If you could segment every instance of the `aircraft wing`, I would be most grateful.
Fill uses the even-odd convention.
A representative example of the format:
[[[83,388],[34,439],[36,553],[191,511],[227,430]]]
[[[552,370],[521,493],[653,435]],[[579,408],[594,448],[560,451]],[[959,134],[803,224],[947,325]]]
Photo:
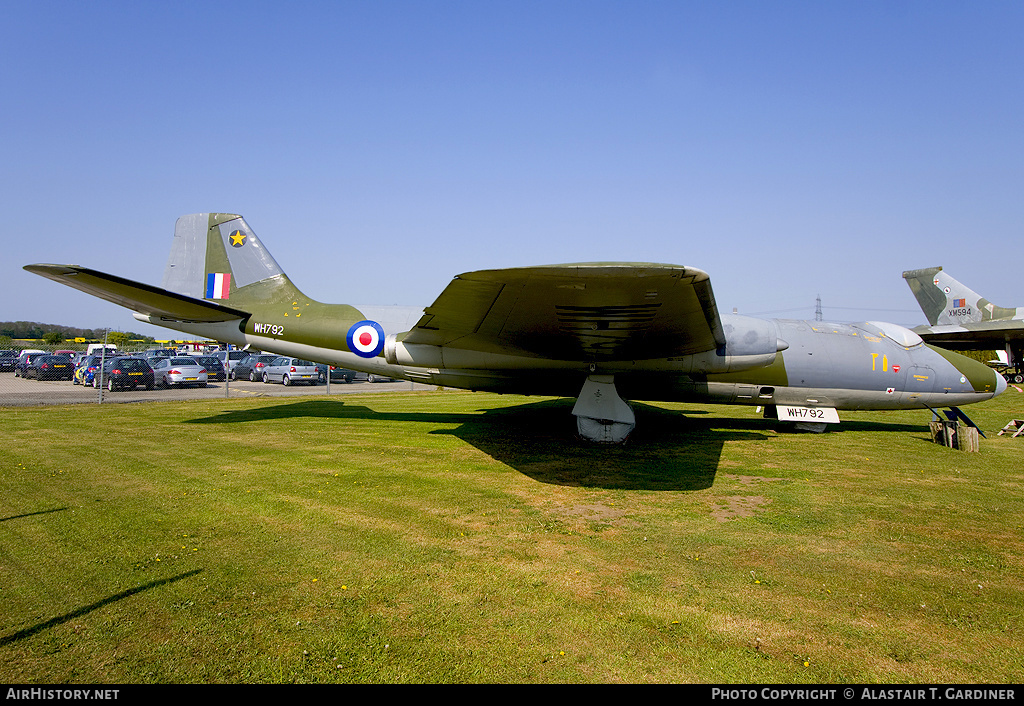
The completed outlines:
[[[1024,320],[1014,319],[971,323],[915,327],[913,331],[919,335],[926,342],[949,349],[966,350],[991,347],[1002,348],[1007,342],[1024,339]]]
[[[699,269],[673,265],[637,263],[585,263],[577,264],[475,271],[457,276],[402,339],[404,343],[430,344],[486,352],[510,352],[553,359],[598,361],[661,358],[712,350],[725,344],[725,336],[708,275]]]
[[[156,287],[76,265],[35,264],[23,266],[25,270],[53,280],[145,315],[183,322],[221,322],[247,318],[250,313],[207,301],[172,292]]]

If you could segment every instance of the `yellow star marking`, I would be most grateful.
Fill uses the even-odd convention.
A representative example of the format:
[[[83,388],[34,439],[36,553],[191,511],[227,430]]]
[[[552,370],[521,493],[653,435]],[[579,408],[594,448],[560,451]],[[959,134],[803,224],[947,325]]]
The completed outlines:
[[[238,247],[244,244],[246,236],[239,231],[235,231],[230,235],[232,247]]]

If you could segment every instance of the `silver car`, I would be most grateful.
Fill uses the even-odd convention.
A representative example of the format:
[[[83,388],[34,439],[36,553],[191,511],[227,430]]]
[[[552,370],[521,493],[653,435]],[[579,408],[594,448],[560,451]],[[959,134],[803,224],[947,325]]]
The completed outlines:
[[[285,386],[297,383],[303,383],[314,385],[319,383],[319,373],[315,364],[310,361],[289,357],[279,357],[263,367],[262,379],[264,383],[275,382],[282,382]]]
[[[169,358],[155,358],[152,364],[156,384],[169,388],[175,385],[180,386],[193,386],[207,387],[208,375],[206,369],[194,358],[177,356]]]

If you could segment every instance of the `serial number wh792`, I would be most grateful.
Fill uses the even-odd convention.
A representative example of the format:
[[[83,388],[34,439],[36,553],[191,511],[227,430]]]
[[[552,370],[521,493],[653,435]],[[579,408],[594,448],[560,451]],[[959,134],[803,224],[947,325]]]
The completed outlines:
[[[808,407],[800,406],[778,405],[777,410],[779,420],[783,421],[802,422],[819,424],[822,423],[839,423],[840,421],[836,410],[832,407]]]
[[[816,419],[825,420],[825,410],[818,408],[811,408],[799,407],[791,408],[787,407],[785,410],[786,418],[793,419],[793,418]]]
[[[270,334],[276,336],[283,335],[284,329],[283,325],[264,323],[253,323],[253,332],[259,334]]]

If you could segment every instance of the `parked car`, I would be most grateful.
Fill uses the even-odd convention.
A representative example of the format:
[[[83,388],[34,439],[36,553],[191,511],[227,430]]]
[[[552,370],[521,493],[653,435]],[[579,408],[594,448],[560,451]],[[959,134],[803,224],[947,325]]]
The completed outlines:
[[[247,378],[251,381],[255,381],[262,380],[263,368],[280,356],[272,354],[250,354],[232,367],[230,375],[232,380]]]
[[[264,383],[275,382],[280,382],[286,386],[300,382],[316,386],[319,382],[319,375],[315,364],[310,361],[291,357],[279,357],[264,367],[262,378]]]
[[[156,365],[159,360],[166,358],[174,357],[176,354],[173,350],[161,348],[159,349],[151,349],[135,354],[135,357],[139,357],[145,359],[152,367]]]
[[[325,382],[327,378],[328,370],[330,375],[330,382],[342,382],[351,383],[355,379],[357,374],[354,370],[321,364],[317,364],[319,382]]]
[[[101,356],[95,355],[90,356],[86,356],[79,364],[76,368],[73,378],[73,384],[92,385],[95,373],[101,364]]]
[[[219,359],[211,355],[204,355],[200,356],[193,356],[197,362],[207,370],[208,381],[225,381],[226,375],[223,365]]]
[[[250,354],[247,350],[218,350],[212,354],[218,358],[229,375],[234,366]]]
[[[0,372],[13,372],[16,367],[18,359],[17,353],[12,350],[2,350],[0,353]]]
[[[162,358],[157,359],[153,367],[154,378],[156,383],[168,388],[175,386],[195,386],[206,387],[208,378],[206,369],[193,358],[181,356],[183,357]]]
[[[49,379],[54,380],[73,380],[74,368],[69,357],[62,355],[36,355],[27,365],[21,377],[39,380]]]
[[[15,377],[19,376],[24,377],[24,373],[27,366],[33,359],[41,355],[49,355],[44,351],[27,349],[22,351],[15,366]]]
[[[139,385],[144,385],[148,390],[152,390],[154,386],[154,375],[152,367],[143,358],[116,356],[118,357],[107,357],[101,369],[97,370],[93,378],[93,386],[98,388],[101,384],[112,392],[117,389],[133,389]]]

